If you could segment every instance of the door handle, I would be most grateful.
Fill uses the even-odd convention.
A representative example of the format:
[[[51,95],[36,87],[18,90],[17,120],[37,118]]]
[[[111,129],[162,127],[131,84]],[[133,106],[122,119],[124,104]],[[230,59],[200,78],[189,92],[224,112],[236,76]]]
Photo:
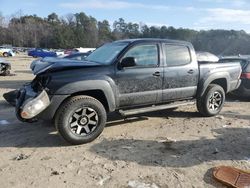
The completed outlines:
[[[160,72],[156,71],[158,72],[153,73],[153,76],[158,77],[160,76]]]
[[[192,70],[191,68],[188,72],[189,74],[193,74],[194,72],[193,68]]]

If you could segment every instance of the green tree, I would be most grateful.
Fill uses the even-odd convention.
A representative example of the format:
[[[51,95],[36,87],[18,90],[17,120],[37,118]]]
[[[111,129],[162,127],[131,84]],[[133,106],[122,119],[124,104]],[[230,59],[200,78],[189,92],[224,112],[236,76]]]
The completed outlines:
[[[47,18],[48,22],[53,22],[51,23],[60,22],[58,15],[56,13],[53,13],[49,14]]]
[[[98,25],[98,46],[104,44],[104,43],[112,41],[112,33],[111,31],[109,22],[107,20],[103,20],[101,23],[99,20]]]

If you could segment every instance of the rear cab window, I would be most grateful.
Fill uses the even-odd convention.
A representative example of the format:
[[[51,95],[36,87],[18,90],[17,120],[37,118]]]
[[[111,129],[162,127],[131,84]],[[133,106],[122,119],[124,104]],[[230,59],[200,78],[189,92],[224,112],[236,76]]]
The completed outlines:
[[[164,44],[163,46],[164,54],[165,52],[166,63],[168,67],[177,66],[183,66],[188,64],[192,62],[190,51],[188,47],[184,45],[166,44]]]

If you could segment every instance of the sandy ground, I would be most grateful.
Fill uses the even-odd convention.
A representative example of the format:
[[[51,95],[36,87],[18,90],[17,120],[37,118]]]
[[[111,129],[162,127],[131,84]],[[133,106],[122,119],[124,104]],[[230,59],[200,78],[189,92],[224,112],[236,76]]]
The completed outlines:
[[[197,113],[195,106],[183,107],[173,111],[168,110],[145,114],[125,120],[119,117],[111,118],[101,136],[93,142],[85,145],[75,146],[68,145],[57,133],[51,123],[41,122],[31,124],[19,122],[15,116],[15,110],[3,100],[3,93],[19,87],[33,78],[28,64],[34,59],[21,55],[7,59],[12,63],[14,76],[0,77],[0,187],[105,187],[124,188],[128,187],[137,188],[155,188],[160,187],[164,188],[214,187],[225,187],[212,179],[211,169],[216,166],[223,165],[229,165],[244,169],[250,169],[250,102],[232,98],[228,99],[220,115],[216,117],[204,118]]]

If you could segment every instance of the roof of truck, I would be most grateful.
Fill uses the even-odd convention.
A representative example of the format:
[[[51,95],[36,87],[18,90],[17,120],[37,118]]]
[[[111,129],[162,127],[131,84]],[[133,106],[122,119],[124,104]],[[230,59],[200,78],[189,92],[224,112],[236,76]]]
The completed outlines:
[[[163,42],[167,43],[180,44],[191,45],[191,43],[186,41],[176,40],[169,39],[153,38],[138,38],[134,39],[127,39],[115,41],[116,42],[127,42],[131,43],[138,42]]]

